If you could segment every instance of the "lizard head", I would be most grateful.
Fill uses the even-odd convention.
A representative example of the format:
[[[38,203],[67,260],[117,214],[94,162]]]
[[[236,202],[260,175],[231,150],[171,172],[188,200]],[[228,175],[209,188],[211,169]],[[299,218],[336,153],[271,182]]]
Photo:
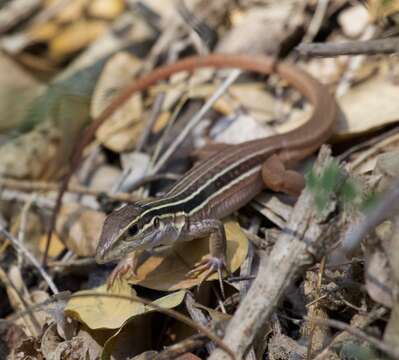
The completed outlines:
[[[164,214],[155,205],[151,206],[145,202],[140,202],[136,204],[127,205],[113,212],[105,219],[96,252],[96,259],[97,263],[104,263],[122,258],[132,251],[139,250],[152,249],[162,245],[167,245],[173,243],[180,236],[181,227],[173,214],[164,209]]]

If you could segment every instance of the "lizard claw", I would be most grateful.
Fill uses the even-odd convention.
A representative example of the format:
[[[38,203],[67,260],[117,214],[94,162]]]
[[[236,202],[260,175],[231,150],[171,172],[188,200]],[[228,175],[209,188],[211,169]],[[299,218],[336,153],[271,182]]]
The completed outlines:
[[[225,297],[223,284],[222,283],[223,276],[221,271],[225,270],[229,272],[224,259],[218,258],[210,255],[206,255],[198,262],[194,265],[194,269],[188,272],[187,275],[189,277],[195,277],[199,275],[203,275],[199,284],[199,288],[202,283],[208,279],[213,273],[218,272],[218,278],[223,298]]]
[[[136,275],[136,267],[137,263],[135,258],[133,257],[127,257],[119,262],[118,264],[113,270],[109,276],[107,280],[107,289],[110,289],[112,287],[116,280],[120,280],[123,276],[130,272],[134,275]]]

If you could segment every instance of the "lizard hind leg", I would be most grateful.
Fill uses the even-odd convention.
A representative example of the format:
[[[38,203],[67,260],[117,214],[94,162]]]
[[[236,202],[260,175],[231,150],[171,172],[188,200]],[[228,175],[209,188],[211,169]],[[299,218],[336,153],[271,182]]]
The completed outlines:
[[[264,163],[262,167],[262,175],[263,181],[266,186],[272,190],[276,192],[283,192],[295,196],[299,196],[301,192],[305,186],[304,176],[298,172],[286,168],[284,162],[278,157],[280,156],[274,154],[267,159]]]

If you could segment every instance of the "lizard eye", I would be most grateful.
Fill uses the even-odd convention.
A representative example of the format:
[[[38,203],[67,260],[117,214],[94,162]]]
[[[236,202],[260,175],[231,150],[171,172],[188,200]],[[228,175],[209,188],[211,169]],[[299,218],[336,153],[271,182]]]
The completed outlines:
[[[157,228],[159,227],[160,223],[160,219],[158,217],[154,217],[153,222],[154,227]]]
[[[130,226],[127,231],[128,235],[131,237],[135,236],[138,232],[139,229],[137,224],[133,224],[135,225]]]

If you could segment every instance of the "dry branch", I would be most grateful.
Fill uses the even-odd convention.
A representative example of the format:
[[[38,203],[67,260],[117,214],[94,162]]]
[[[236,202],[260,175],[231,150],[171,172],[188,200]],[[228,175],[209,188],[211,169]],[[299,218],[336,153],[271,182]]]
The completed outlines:
[[[329,211],[325,211],[321,214],[314,206],[313,195],[309,190],[305,189],[299,199],[292,213],[291,218],[282,234],[276,243],[269,257],[262,259],[257,277],[227,327],[224,342],[235,354],[237,358],[241,358],[245,355],[253,341],[260,333],[269,319],[277,304],[292,281],[298,276],[305,266],[311,265],[317,257],[321,256],[326,246],[326,242],[331,240],[326,235],[326,226],[321,225],[333,208],[332,203],[328,205]],[[322,147],[317,163],[317,170],[324,168],[332,159],[328,148]],[[212,360],[229,358],[218,348],[211,356]]]
[[[310,44],[303,43],[297,46],[296,49],[301,55],[308,56],[333,57],[343,55],[361,55],[390,54],[399,52],[399,37],[393,37],[393,38],[359,41],[351,41],[343,43],[308,43]]]

